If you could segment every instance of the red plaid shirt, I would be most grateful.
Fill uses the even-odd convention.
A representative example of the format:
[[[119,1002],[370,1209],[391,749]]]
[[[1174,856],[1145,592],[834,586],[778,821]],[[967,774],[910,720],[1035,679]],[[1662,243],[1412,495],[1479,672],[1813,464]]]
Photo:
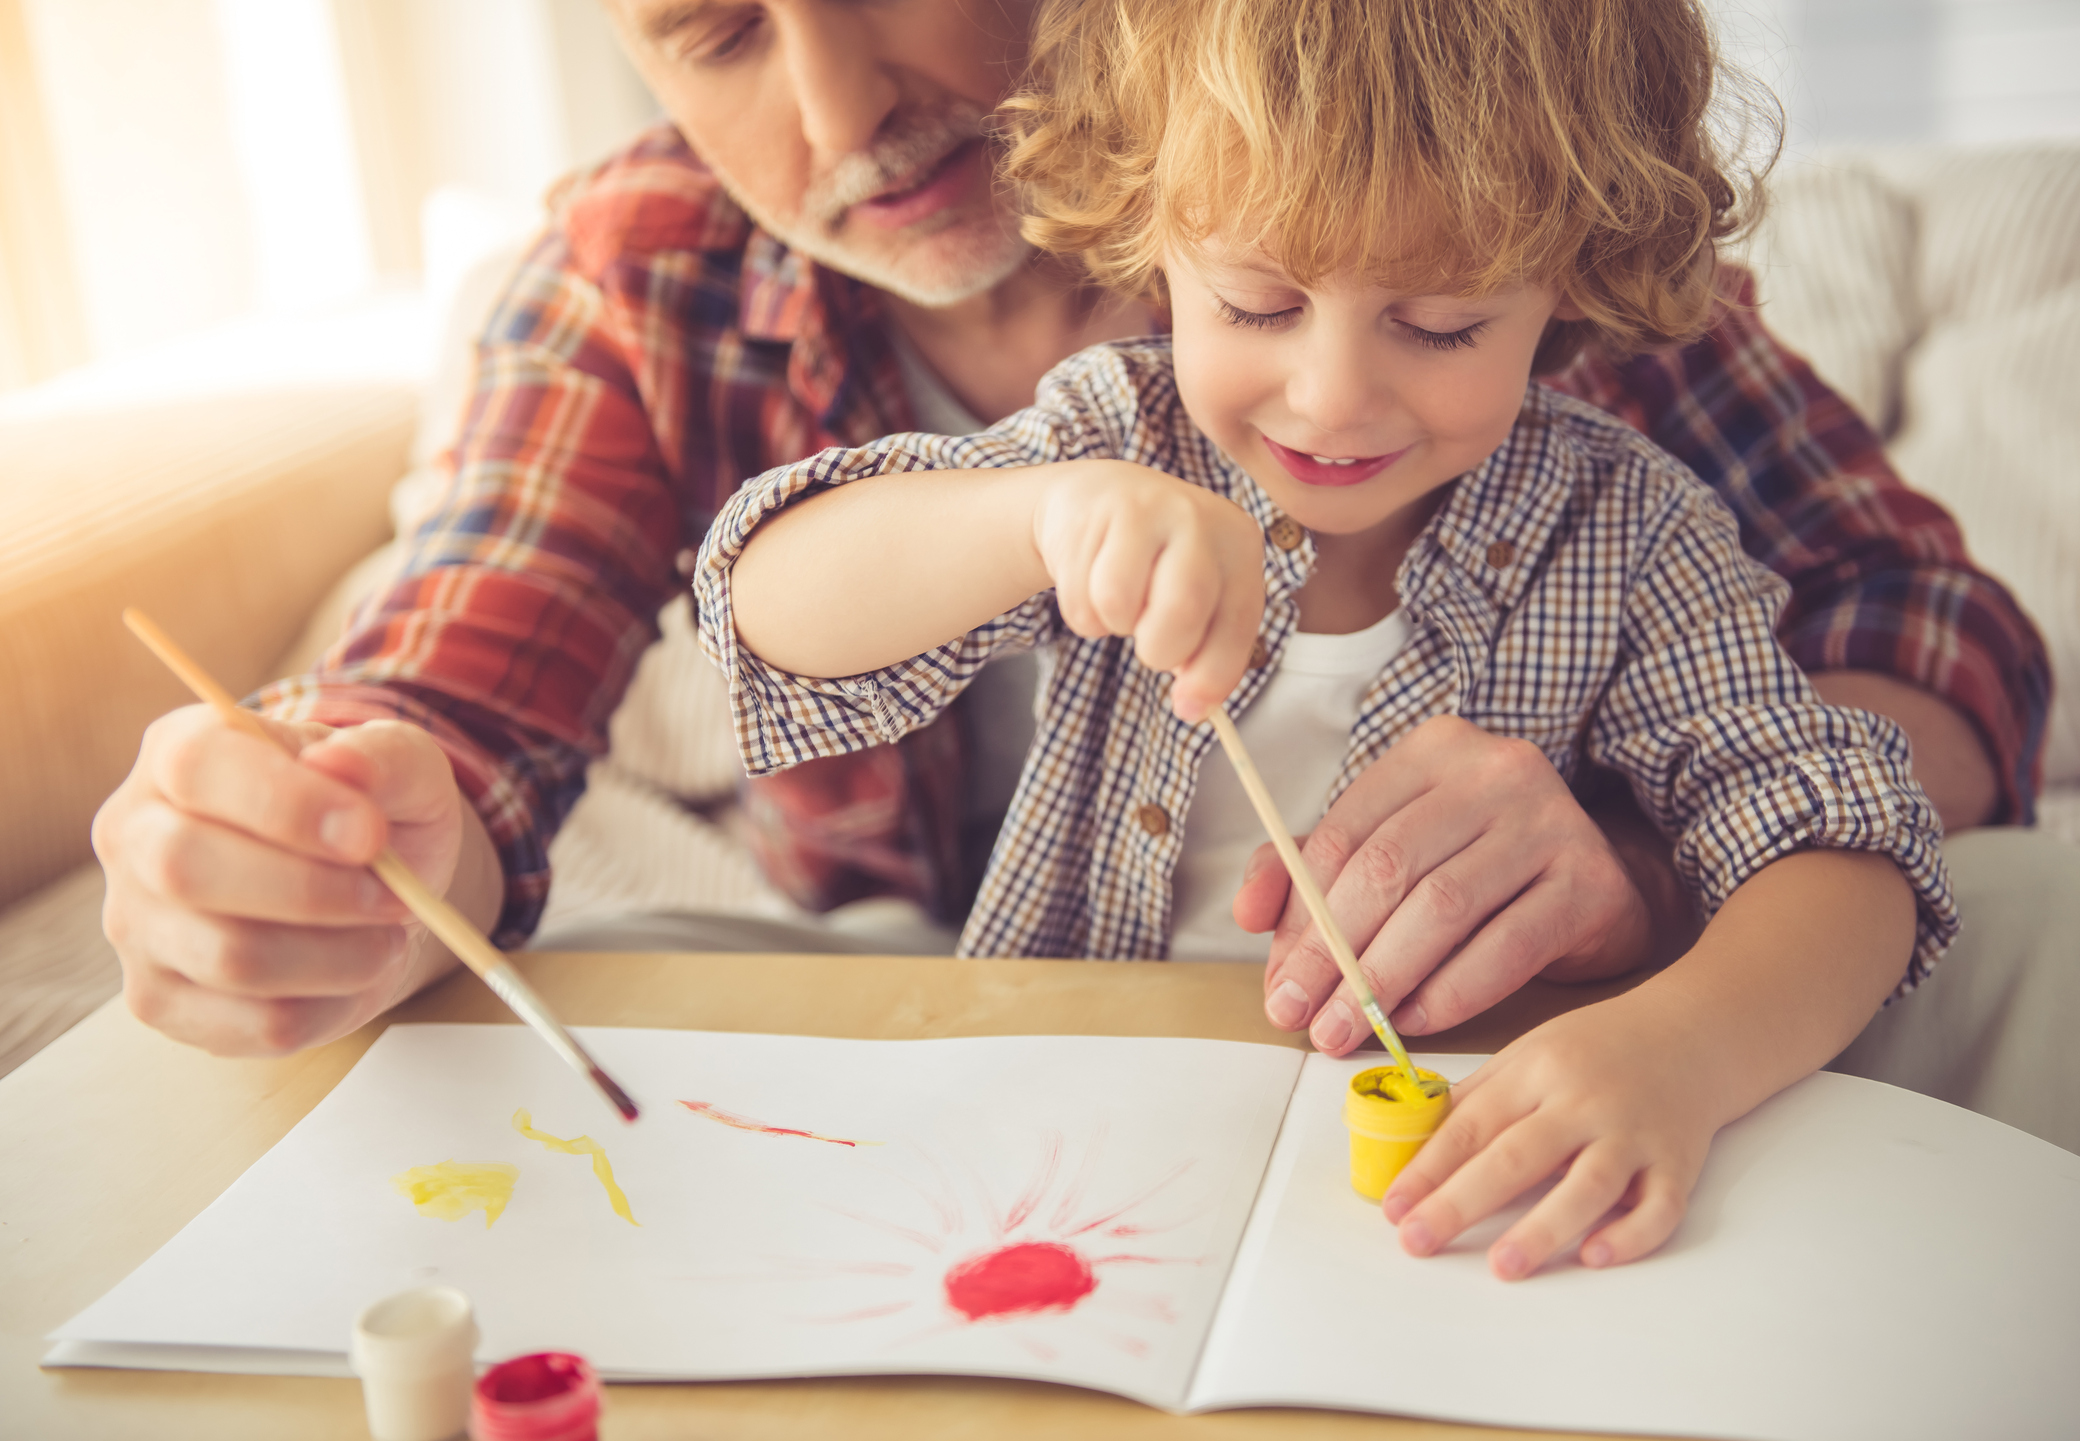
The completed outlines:
[[[400,579],[361,610],[317,672],[270,686],[256,701],[271,713],[343,725],[396,716],[424,725],[445,748],[500,853],[508,888],[496,939],[509,946],[531,934],[549,889],[548,845],[606,742],[606,725],[712,517],[743,480],[833,446],[854,446],[915,425],[873,289],[816,265],[756,227],[671,129],[660,128],[560,193],[551,226],[518,270],[479,343],[477,380],[442,502],[408,537]],[[2004,589],[1971,567],[1953,521],[1893,475],[1870,428],[1737,308],[1695,345],[1615,365],[1585,356],[1553,381],[1620,416],[1693,468],[1734,508],[1745,547],[1792,584],[1780,637],[1803,668],[1889,672],[1941,695],[1974,722],[2001,779],[2000,821],[2027,821],[2032,810],[2050,690],[2043,643]],[[965,907],[985,848],[960,843],[963,747],[955,717],[889,748],[819,761],[757,783],[748,805],[768,872],[812,909],[877,892],[910,895],[948,918]]]

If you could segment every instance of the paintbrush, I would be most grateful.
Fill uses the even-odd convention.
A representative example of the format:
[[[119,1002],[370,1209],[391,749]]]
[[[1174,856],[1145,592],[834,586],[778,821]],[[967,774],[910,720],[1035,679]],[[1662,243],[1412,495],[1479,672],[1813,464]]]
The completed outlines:
[[[1325,899],[1224,707],[1216,704],[1209,716],[1221,743],[1250,800],[1341,973],[1359,1001],[1362,1012],[1383,1045],[1419,1091],[1427,1091],[1401,1039],[1387,1019],[1362,972],[1348,940],[1331,915]]]
[[[548,1009],[544,1001],[512,964],[461,912],[434,891],[387,845],[369,868],[450,951],[485,982],[495,995],[597,1089],[624,1120],[633,1122],[640,1110],[624,1089],[608,1075]],[[289,751],[261,722],[256,714],[239,706],[234,698],[142,612],[128,607],[122,617],[127,627],[203,701],[211,705],[228,725]]]

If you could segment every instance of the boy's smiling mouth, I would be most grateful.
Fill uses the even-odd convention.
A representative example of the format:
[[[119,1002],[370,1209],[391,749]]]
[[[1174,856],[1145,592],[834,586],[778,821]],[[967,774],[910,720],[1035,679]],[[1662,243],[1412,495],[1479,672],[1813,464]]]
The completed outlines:
[[[1409,447],[1385,454],[1366,457],[1330,457],[1294,450],[1263,434],[1262,439],[1274,457],[1294,478],[1307,485],[1338,487],[1355,485],[1376,475],[1408,453]]]

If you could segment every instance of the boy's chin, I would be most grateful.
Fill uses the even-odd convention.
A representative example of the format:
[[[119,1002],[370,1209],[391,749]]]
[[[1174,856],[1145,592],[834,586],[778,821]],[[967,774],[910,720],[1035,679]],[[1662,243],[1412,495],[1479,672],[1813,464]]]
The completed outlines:
[[[1268,480],[1251,472],[1282,513],[1316,536],[1329,537],[1363,536],[1407,516],[1412,507],[1423,507],[1422,516],[1427,522],[1430,499],[1451,483],[1443,480],[1410,496],[1408,487],[1385,476],[1344,489],[1310,487],[1283,475]]]

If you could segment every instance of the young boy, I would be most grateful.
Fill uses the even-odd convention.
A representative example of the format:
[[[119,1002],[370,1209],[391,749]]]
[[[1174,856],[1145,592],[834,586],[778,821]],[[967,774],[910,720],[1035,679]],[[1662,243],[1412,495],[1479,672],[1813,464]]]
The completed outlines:
[[[1628,349],[1694,335],[1711,313],[1712,243],[1733,229],[1735,200],[1705,127],[1712,74],[1708,32],[1691,0],[1071,0],[1041,17],[1032,90],[1012,105],[1009,173],[1029,189],[1034,240],[1081,259],[1098,281],[1166,304],[1171,337],[1086,350],[1050,374],[1031,408],[970,439],[902,435],[772,472],[744,488],[710,530],[696,581],[703,638],[730,678],[744,756],[753,774],[891,739],[936,715],[993,655],[1042,648],[1039,734],[961,945],[965,953],[1139,958],[1219,953],[1235,922],[1218,914],[1257,835],[1202,717],[1226,703],[1298,832],[1387,749],[1425,727],[1474,725],[1535,747],[1563,778],[1594,762],[1625,775],[1712,920],[1692,951],[1630,992],[1539,1026],[1457,1088],[1454,1113],[1383,1202],[1407,1249],[1425,1255],[1557,1171],[1562,1179],[1490,1248],[1497,1275],[1524,1277],[1577,1236],[1592,1267],[1644,1256],[1675,1229],[1715,1130],[1834,1056],[1887,996],[1919,981],[1955,929],[1933,809],[1909,776],[1904,738],[1888,720],[1824,707],[1772,637],[1782,584],[1742,555],[1731,518],[1697,480],[1619,421],[1527,381],[1586,342]]]

